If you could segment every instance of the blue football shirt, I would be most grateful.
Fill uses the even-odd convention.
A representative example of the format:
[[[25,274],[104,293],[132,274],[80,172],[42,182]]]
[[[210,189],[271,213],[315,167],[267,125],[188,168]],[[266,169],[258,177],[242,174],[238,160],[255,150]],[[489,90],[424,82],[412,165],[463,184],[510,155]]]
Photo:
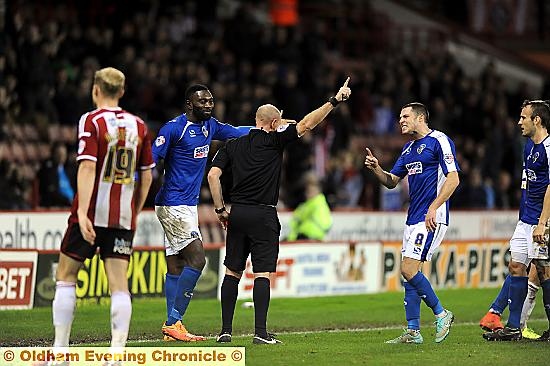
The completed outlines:
[[[247,134],[252,127],[235,127],[231,125],[222,123],[212,117],[207,120],[195,123],[187,120],[187,115],[183,114],[165,124],[160,130],[156,139],[153,144],[152,151],[155,163],[164,158],[164,182],[155,199],[155,206],[174,206],[183,205],[194,206],[198,205],[200,189],[208,157],[210,144],[213,139],[223,141]]]
[[[549,169],[550,155],[550,138],[546,137],[541,143],[535,144],[531,139],[527,139],[523,154],[522,191],[522,196],[519,215],[520,220],[528,224],[534,225],[538,224],[543,205],[544,197],[550,181]]]
[[[411,141],[404,145],[402,152],[391,171],[396,176],[403,178],[408,175],[410,202],[406,224],[413,225],[424,221],[430,204],[434,201],[446,179],[447,173],[460,170],[456,158],[455,146],[451,139],[440,131],[434,130],[423,138]],[[449,221],[449,201],[437,208],[436,217],[436,222],[448,225]]]

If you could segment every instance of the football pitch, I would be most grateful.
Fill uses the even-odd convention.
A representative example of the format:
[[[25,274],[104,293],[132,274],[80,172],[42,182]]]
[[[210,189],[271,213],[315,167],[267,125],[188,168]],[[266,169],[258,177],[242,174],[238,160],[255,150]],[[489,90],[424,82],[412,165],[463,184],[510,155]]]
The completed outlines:
[[[384,341],[399,335],[405,325],[402,293],[291,299],[272,299],[268,321],[268,329],[277,334],[283,345],[252,345],[253,309],[241,307],[242,301],[238,302],[234,321],[233,342],[227,345],[246,347],[246,365],[253,365],[439,365],[547,365],[550,358],[550,343],[528,341],[497,343],[483,341],[477,322],[485,313],[498,289],[438,290],[441,302],[455,313],[456,318],[449,337],[441,344],[434,343],[433,313],[422,304],[422,332],[425,344],[385,344]],[[192,333],[211,336],[208,341],[199,343],[165,342],[161,340],[160,328],[166,312],[163,298],[142,298],[133,300],[133,313],[128,345],[153,347],[220,346],[213,340],[220,328],[220,306],[217,300],[193,299],[183,322]],[[11,311],[0,311],[0,346],[50,346],[53,336],[50,308],[36,308],[31,310]],[[74,343],[84,346],[107,346],[110,337],[109,306],[105,305],[85,305],[77,308],[71,339]],[[540,333],[548,327],[539,292],[536,306],[528,325]]]

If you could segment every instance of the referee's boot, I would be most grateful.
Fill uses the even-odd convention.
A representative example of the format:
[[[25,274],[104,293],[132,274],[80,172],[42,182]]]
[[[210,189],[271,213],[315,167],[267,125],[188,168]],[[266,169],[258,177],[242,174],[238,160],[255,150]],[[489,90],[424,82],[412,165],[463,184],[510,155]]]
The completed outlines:
[[[256,334],[253,338],[253,344],[278,344],[283,342],[277,339],[276,340],[276,335],[268,332],[266,336]]]

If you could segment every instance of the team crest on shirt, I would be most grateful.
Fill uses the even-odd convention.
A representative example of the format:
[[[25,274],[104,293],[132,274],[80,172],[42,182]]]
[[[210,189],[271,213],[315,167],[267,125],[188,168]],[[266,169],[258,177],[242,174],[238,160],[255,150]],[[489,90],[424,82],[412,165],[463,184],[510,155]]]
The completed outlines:
[[[417,149],[417,153],[419,154],[423,153],[421,152],[426,148],[426,144],[421,144]]]
[[[155,145],[158,147],[164,144],[165,142],[165,137],[161,135],[162,136],[158,136],[155,141]]]
[[[421,174],[423,171],[423,167],[421,162],[417,161],[412,163],[406,164],[406,167],[409,175]]]
[[[454,158],[453,154],[449,153],[445,153],[447,154],[444,154],[444,161],[448,164],[452,164],[454,162]]]
[[[535,163],[539,157],[540,156],[539,152],[535,152],[535,154],[531,156],[528,157],[531,158],[532,158],[532,162]]]
[[[206,137],[208,137],[208,133],[209,134],[207,127],[206,129],[206,126],[202,126],[201,130],[202,130],[203,135]]]

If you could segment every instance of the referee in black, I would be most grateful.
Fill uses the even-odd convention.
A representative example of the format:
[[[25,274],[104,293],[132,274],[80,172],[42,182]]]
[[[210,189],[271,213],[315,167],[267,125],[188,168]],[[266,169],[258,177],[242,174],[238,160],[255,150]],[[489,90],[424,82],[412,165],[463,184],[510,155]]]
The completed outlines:
[[[252,129],[249,134],[229,141],[217,152],[208,175],[208,180],[216,212],[221,223],[227,229],[225,265],[226,269],[221,289],[222,329],[216,342],[231,342],[233,316],[238,293],[238,285],[246,264],[247,256],[251,254],[254,277],[253,297],[255,313],[255,332],[253,344],[271,344],[282,343],[266,330],[267,315],[270,299],[270,273],[275,273],[279,249],[279,236],[281,228],[276,209],[278,199],[283,152],[286,145],[294,141],[316,126],[340,103],[348,99],[351,91],[348,86],[349,76],[338,93],[317,109],[309,113],[298,124],[285,124],[280,112],[275,106],[268,104],[260,106],[256,113],[256,128]],[[230,193],[232,208],[229,214],[224,205],[220,180],[223,170],[232,169],[233,181]]]

